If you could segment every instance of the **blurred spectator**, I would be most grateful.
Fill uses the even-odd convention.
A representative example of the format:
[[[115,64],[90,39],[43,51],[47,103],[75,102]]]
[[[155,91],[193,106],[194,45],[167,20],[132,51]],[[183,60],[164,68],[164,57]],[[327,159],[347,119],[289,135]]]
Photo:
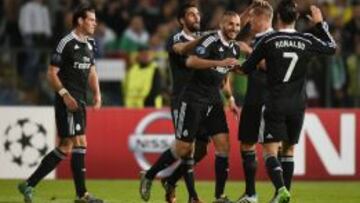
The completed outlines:
[[[347,64],[349,79],[348,90],[348,94],[350,98],[350,105],[353,106],[360,107],[360,34],[358,34],[355,39],[355,52],[349,56],[347,60]]]
[[[104,10],[102,14],[103,15],[98,17],[103,18],[104,22],[113,30],[114,30],[117,35],[117,36],[121,36],[128,23],[130,19],[130,14],[132,10],[131,0],[109,0],[105,6],[104,5]]]
[[[162,107],[162,102],[161,93],[162,87],[160,75],[159,71],[157,67],[157,63],[152,58],[150,50],[146,47],[142,47],[138,55],[137,62],[131,66],[126,75],[124,83],[124,96],[125,106],[131,108],[156,107]]]
[[[345,56],[349,56],[350,54],[354,52],[355,48],[355,36],[359,34],[360,34],[360,1],[354,1],[353,6],[353,16],[351,20],[346,24],[343,30],[342,36],[343,38],[343,53]]]
[[[120,50],[128,53],[131,52],[137,51],[140,47],[147,45],[149,38],[149,34],[147,30],[145,29],[143,20],[144,19],[140,16],[137,15],[132,18],[128,27],[124,32],[121,38],[116,40],[111,44],[110,43],[109,48],[112,50]]]
[[[330,80],[331,88],[332,106],[335,107],[342,107],[346,106],[346,71],[345,62],[341,54],[341,49],[342,49],[340,41],[340,31],[338,30],[332,33],[334,38],[337,43],[337,47],[336,54],[330,57],[329,58],[329,64],[328,64],[330,71]]]
[[[46,46],[48,41],[52,34],[51,31],[50,18],[48,8],[43,4],[43,0],[31,0],[23,5],[20,10],[19,23],[19,28],[22,36],[25,49],[25,60],[23,66],[23,80],[26,88],[33,89],[38,83],[39,75],[40,71],[45,69],[44,64],[40,65],[40,58],[41,56],[39,48]]]
[[[5,28],[5,32],[2,36],[5,43],[9,44],[11,46],[20,46],[21,44],[21,38],[17,20],[18,20],[18,17],[20,8],[21,0],[3,0],[2,2],[4,11],[0,10],[3,16],[2,17]]]
[[[99,20],[98,21],[97,28],[94,37],[98,48],[98,52],[96,54],[96,58],[100,58],[105,56],[106,46],[110,43],[116,39],[116,35],[114,31],[113,31],[109,28],[107,26],[103,21]]]

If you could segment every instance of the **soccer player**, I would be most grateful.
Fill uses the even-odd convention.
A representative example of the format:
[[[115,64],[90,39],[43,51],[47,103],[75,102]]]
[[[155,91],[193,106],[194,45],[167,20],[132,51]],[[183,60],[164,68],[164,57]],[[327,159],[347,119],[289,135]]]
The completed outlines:
[[[190,53],[198,41],[196,34],[200,28],[200,13],[195,4],[185,3],[180,9],[177,17],[180,25],[181,25],[181,30],[170,37],[167,46],[173,82],[173,88],[171,98],[171,112],[173,123],[176,129],[179,114],[179,98],[184,91],[188,80],[192,77],[193,71],[185,67],[185,63],[188,53]],[[179,151],[183,146],[187,147],[189,142],[176,137],[174,145],[169,149],[162,153],[158,160],[155,163],[148,171],[142,173],[140,188],[140,195],[143,200],[148,201],[150,197],[152,182],[158,172],[169,166],[186,154],[186,153]],[[192,177],[192,172],[188,173],[184,173],[186,164],[183,164],[177,168],[170,177],[162,179],[162,183],[166,191],[165,198],[167,202],[172,203],[176,202],[175,193],[175,183],[185,174],[184,178],[190,195],[190,199],[189,202],[200,202],[194,187]],[[200,136],[197,137],[195,146],[194,159],[196,163],[205,156],[207,152],[207,147],[208,139],[202,131]]]
[[[32,202],[33,196],[33,188],[50,172],[63,160],[71,153],[71,165],[77,198],[74,203],[102,203],[103,201],[92,196],[87,191],[85,181],[85,157],[87,144],[85,135],[86,121],[86,97],[87,87],[89,86],[93,94],[93,104],[95,109],[99,109],[102,103],[97,74],[95,69],[94,48],[93,44],[89,40],[89,36],[93,35],[96,27],[96,23],[95,10],[87,5],[80,5],[74,13],[73,18],[73,22],[74,30],[60,41],[52,55],[48,73],[49,82],[56,92],[55,103],[55,112],[58,134],[60,138],[58,146],[51,152],[44,157],[40,165],[30,177],[25,182],[18,184],[18,189],[24,197],[26,203]]]
[[[229,136],[229,131],[223,106],[219,90],[230,68],[238,64],[237,59],[240,53],[240,49],[234,41],[240,30],[240,18],[238,14],[228,10],[224,14],[220,23],[220,30],[203,37],[194,50],[194,54],[189,56],[186,62],[187,67],[196,69],[188,84],[186,89],[181,98],[181,103],[179,123],[177,127],[178,131],[177,136],[184,137],[184,139],[194,137],[199,129],[205,128],[211,137],[215,147],[216,152],[215,165],[216,180],[215,191],[215,199],[214,203],[230,202],[224,194],[225,185],[228,175],[228,157],[230,149]],[[235,110],[236,106],[233,99],[231,99],[230,108]]]
[[[317,38],[311,34],[306,34],[300,33],[295,30],[295,23],[298,17],[297,4],[292,0],[283,0],[279,3],[277,11],[278,25],[279,30],[262,38],[255,46],[256,48],[250,56],[244,63],[241,68],[245,73],[249,73],[255,70],[258,63],[263,59],[266,61],[267,75],[269,94],[266,99],[264,110],[264,127],[261,132],[263,145],[264,157],[267,172],[276,190],[271,203],[286,203],[290,201],[290,187],[295,163],[291,161],[286,164],[281,165],[277,158],[279,147],[282,141],[282,156],[287,156],[286,160],[291,160],[294,155],[294,148],[299,139],[304,117],[306,98],[305,91],[306,69],[306,65],[311,57],[318,53],[327,54],[334,54],[336,50],[336,45],[332,37],[329,33],[327,24],[324,22],[320,9],[315,6],[311,6],[311,19],[321,33],[321,39]]]
[[[267,91],[266,86],[266,75],[263,69],[258,69],[248,74],[248,82],[244,105],[243,105],[240,118],[238,136],[240,143],[240,150],[243,163],[243,168],[245,180],[245,192],[235,203],[257,203],[258,199],[255,188],[255,177],[257,168],[256,151],[256,143],[258,142],[259,134],[259,129],[261,121],[262,108],[264,104]],[[273,10],[271,6],[268,2],[263,2],[262,4],[258,3],[250,10],[250,22],[251,32],[255,34],[252,44],[253,47],[262,37],[273,32],[272,26]]]

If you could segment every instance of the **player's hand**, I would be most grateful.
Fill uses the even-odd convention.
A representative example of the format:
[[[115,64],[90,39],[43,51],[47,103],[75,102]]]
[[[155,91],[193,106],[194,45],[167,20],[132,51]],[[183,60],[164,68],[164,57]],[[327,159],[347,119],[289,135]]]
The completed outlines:
[[[94,109],[100,109],[102,105],[102,102],[101,95],[94,95],[93,100],[93,105]]]
[[[238,118],[240,114],[240,109],[236,104],[234,97],[230,97],[229,102],[229,107],[231,111],[234,115],[235,119],[239,119]]]
[[[69,111],[74,112],[78,110],[78,104],[76,100],[68,93],[63,96],[63,100],[66,106]]]
[[[323,22],[323,18],[320,8],[316,7],[318,6],[312,5],[310,7],[311,15],[312,16],[308,15],[307,14],[308,19],[315,24]]]
[[[267,4],[267,1],[263,0],[253,0],[252,5],[251,3],[251,7],[262,6]]]
[[[249,45],[242,41],[238,41],[237,43],[240,48],[241,51],[243,52],[247,55],[251,54],[251,53],[253,50]]]
[[[231,69],[235,67],[236,66],[240,65],[238,60],[234,58],[227,58],[225,59],[224,59],[220,61],[219,62],[218,66],[225,67],[229,67]]]

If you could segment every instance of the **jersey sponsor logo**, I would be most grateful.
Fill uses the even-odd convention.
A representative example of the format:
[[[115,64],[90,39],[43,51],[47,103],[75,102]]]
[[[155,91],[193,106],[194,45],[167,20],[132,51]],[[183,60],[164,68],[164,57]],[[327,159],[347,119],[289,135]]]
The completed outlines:
[[[225,74],[229,72],[229,68],[220,66],[216,66],[218,67],[214,67],[213,70],[217,71],[218,73]]]
[[[83,60],[85,63],[89,63],[90,62],[90,58],[86,56],[85,57],[84,55]]]
[[[157,111],[149,114],[140,120],[135,129],[133,134],[131,134],[128,143],[130,149],[134,154],[136,160],[139,166],[144,170],[148,170],[151,166],[150,162],[145,155],[148,153],[151,154],[157,153],[159,154],[166,150],[170,148],[174,140],[174,135],[170,134],[146,133],[149,126],[156,125],[155,123],[158,121],[162,122],[165,120],[171,120],[171,116],[170,112],[161,111]],[[159,177],[165,177],[171,174],[174,169],[180,163],[177,163],[165,169],[158,174]]]
[[[75,62],[74,64],[74,68],[77,69],[86,70],[84,69],[89,69],[91,65],[91,63],[83,63]]]

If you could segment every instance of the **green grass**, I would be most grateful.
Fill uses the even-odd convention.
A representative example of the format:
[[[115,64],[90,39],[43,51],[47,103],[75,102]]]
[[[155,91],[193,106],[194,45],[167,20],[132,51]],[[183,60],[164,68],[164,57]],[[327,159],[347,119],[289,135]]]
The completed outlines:
[[[360,203],[360,182],[304,182],[298,181],[293,184],[292,199],[291,203]],[[116,180],[93,180],[87,182],[89,190],[98,197],[102,197],[109,203],[138,203],[142,202],[138,194],[138,181]],[[35,203],[68,203],[73,202],[74,192],[73,181],[67,180],[55,181],[44,181],[40,183],[36,189],[35,198]],[[22,198],[17,191],[16,186],[19,180],[0,180],[0,203],[18,203],[22,202]],[[201,181],[197,183],[197,187],[200,197],[208,203],[212,201],[214,185],[214,182],[205,182]],[[257,188],[260,198],[260,203],[267,203],[273,194],[273,189],[270,183],[266,182],[258,182]],[[228,182],[226,192],[231,199],[237,199],[242,193],[244,189],[244,182]],[[150,203],[159,203],[163,202],[163,191],[159,181],[155,181],[153,187]],[[186,203],[187,195],[183,183],[180,183],[177,191],[178,203]]]

